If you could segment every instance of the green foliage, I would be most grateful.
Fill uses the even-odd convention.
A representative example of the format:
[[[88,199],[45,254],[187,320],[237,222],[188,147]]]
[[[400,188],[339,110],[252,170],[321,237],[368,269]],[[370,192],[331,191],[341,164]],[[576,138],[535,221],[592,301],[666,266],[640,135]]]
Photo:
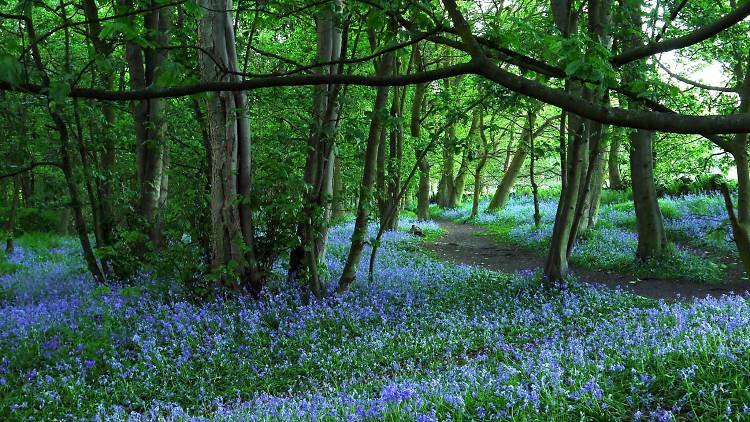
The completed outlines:
[[[16,234],[19,235],[26,233],[36,232],[49,233],[65,234],[67,223],[65,220],[68,215],[62,210],[53,210],[41,208],[26,208],[22,207],[17,209],[17,221]],[[0,221],[8,221],[10,208],[6,207],[0,207]]]

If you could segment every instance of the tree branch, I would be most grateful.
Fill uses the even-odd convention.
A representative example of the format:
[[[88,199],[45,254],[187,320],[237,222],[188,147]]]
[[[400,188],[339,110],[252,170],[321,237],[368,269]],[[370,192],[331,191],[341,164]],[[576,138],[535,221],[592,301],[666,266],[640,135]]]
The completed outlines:
[[[44,166],[50,166],[60,168],[60,164],[53,162],[36,162],[26,166],[18,169],[9,173],[0,174],[0,180],[2,179],[11,178],[18,175],[25,173],[32,170],[37,167]]]
[[[710,24],[697,29],[685,35],[646,45],[630,49],[614,57],[610,61],[614,67],[618,67],[636,60],[651,56],[655,54],[682,48],[695,44],[710,38],[745,19],[750,13],[750,0],[746,0],[742,5],[726,15]]]
[[[702,89],[715,91],[726,92],[738,92],[738,88],[728,87],[722,87],[709,85],[688,79],[672,72],[663,64],[659,60],[655,60],[659,67],[665,71],[669,76],[677,80],[682,82]]]

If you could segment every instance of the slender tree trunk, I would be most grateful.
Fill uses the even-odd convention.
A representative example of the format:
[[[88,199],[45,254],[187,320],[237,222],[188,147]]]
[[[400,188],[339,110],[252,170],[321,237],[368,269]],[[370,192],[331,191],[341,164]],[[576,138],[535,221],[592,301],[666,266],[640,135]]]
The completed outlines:
[[[618,128],[613,128],[609,150],[608,159],[609,188],[615,190],[619,190],[623,189],[623,185],[619,167],[619,158],[621,138],[624,129]]]
[[[569,257],[572,252],[575,241],[579,231],[585,231],[588,227],[588,214],[590,209],[591,201],[596,199],[592,198],[592,191],[601,192],[593,186],[596,181],[601,184],[601,177],[596,176],[597,171],[601,168],[601,144],[604,126],[597,122],[590,121],[585,135],[588,139],[589,151],[585,154],[588,158],[587,162],[583,164],[584,170],[584,174],[579,191],[579,196],[576,205],[576,209],[568,240],[567,252]]]
[[[479,123],[479,132],[482,143],[482,154],[475,168],[474,177],[474,187],[471,213],[470,218],[476,218],[479,213],[479,204],[482,186],[482,172],[489,156],[489,143],[487,140],[484,129],[484,113],[480,108]]]
[[[529,139],[530,161],[529,172],[533,198],[534,209],[534,213],[533,217],[535,226],[540,227],[541,219],[538,190],[538,185],[536,181],[535,168],[536,156],[535,149],[534,122],[536,116],[530,109],[527,113],[527,120]]]
[[[165,100],[157,98],[139,101],[134,106],[134,117],[136,129],[136,173],[138,184],[138,195],[136,209],[145,233],[152,242],[157,242],[160,234],[156,232],[158,207],[161,190],[160,186],[163,171],[164,141],[166,133],[166,119],[164,113]],[[143,18],[148,40],[151,44],[144,47],[131,41],[127,43],[125,53],[130,75],[130,84],[132,89],[144,89],[158,81],[160,67],[166,58],[167,50],[161,47],[168,44],[171,27],[172,7],[163,7],[146,13]]]
[[[452,195],[454,191],[454,161],[456,137],[456,124],[450,116],[445,133],[443,148],[443,161],[441,178],[438,186],[437,199],[438,205],[445,208],[449,208]],[[447,89],[452,90],[455,83],[447,79],[446,84]]]
[[[469,166],[468,151],[463,151],[461,162],[459,169],[453,182],[453,187],[450,193],[447,206],[449,208],[455,208],[462,204],[466,181],[466,175]]]
[[[27,208],[32,206],[32,198],[34,194],[35,190],[35,178],[33,170],[28,171],[23,173],[20,176],[21,203],[23,207]]]
[[[429,205],[431,185],[430,180],[430,166],[427,158],[426,157],[419,161],[419,181],[417,197],[417,219],[421,221],[425,221],[430,219],[429,210]]]
[[[430,165],[426,154],[420,159],[420,150],[415,147],[415,154],[418,160],[419,177],[419,181],[417,193],[417,219],[421,221],[429,220],[430,178]],[[412,104],[410,123],[410,132],[412,137],[415,138],[416,142],[420,142],[421,134],[421,114],[423,107],[426,88],[427,84],[419,84],[415,86]],[[419,48],[415,47],[415,66],[419,72],[423,70],[421,55]]]
[[[560,167],[561,192],[565,192],[567,185],[567,150],[566,141],[567,137],[566,130],[566,122],[567,112],[562,111],[561,116],[559,130],[559,145]]]
[[[103,148],[98,165],[99,177],[95,179],[97,194],[96,202],[98,210],[100,236],[103,245],[110,245],[114,244],[115,216],[113,206],[113,171],[116,159],[114,135],[112,130],[115,126],[115,114],[112,105],[103,101],[100,105],[105,121],[105,127],[101,128],[101,135],[98,141],[103,144]],[[102,28],[95,0],[83,0],[81,4],[88,24],[88,36],[94,47],[96,54],[102,57],[108,57],[112,52],[113,46],[101,39]],[[98,72],[104,90],[111,90],[114,84],[114,75],[110,72]],[[109,267],[105,265],[105,269]]]
[[[307,186],[307,191],[303,198],[302,220],[298,229],[301,242],[290,254],[288,279],[305,278],[313,294],[317,297],[321,296],[322,290],[318,267],[325,254],[328,236],[328,230],[332,209],[335,152],[334,143],[339,117],[339,109],[338,96],[340,92],[340,86],[334,84],[314,86],[312,108],[313,120],[308,141],[304,180]],[[336,0],[324,6],[316,16],[317,52],[316,60],[320,63],[335,62],[341,58],[342,50],[342,33],[334,14],[334,8],[338,9],[342,6],[340,0]],[[340,70],[338,65],[330,65],[315,69],[318,73],[335,74]]]
[[[51,98],[47,97],[47,110],[53,122],[55,130],[58,133],[60,144],[61,168],[63,172],[66,186],[70,197],[70,206],[74,214],[75,225],[85,262],[96,283],[103,283],[107,280],[96,259],[88,237],[88,231],[72,166],[68,131],[67,126],[61,114],[57,109],[58,105],[53,104]],[[28,16],[26,28],[29,37],[31,54],[36,70],[40,73],[43,86],[49,89],[50,81],[45,69],[40,51],[32,18]],[[69,34],[66,32],[66,47],[69,47]],[[66,53],[69,53],[69,48],[66,48]]]
[[[561,194],[550,244],[550,248],[544,270],[545,278],[549,281],[561,281],[567,276],[568,268],[568,246],[581,184],[584,170],[583,163],[585,162],[584,155],[588,152],[587,139],[584,133],[585,129],[585,123],[580,117],[570,114],[568,118],[568,131],[570,138],[568,143],[569,149],[566,155],[568,168],[566,189]]]
[[[206,198],[211,198],[212,191],[211,187],[212,169],[212,145],[207,122],[200,104],[196,98],[191,97],[191,101],[196,122],[200,129],[204,156],[205,157],[204,192]],[[210,229],[205,229],[211,227],[211,211],[210,207],[201,206],[198,213],[195,217],[195,222],[193,228],[198,234],[197,239],[200,246],[206,259],[210,260],[212,255],[211,248],[211,236]]]
[[[384,123],[380,129],[379,141],[377,157],[376,184],[376,192],[375,192],[378,211],[378,215],[384,216],[387,211],[388,205],[386,194],[386,173],[387,147],[388,129]]]
[[[370,204],[373,192],[373,186],[375,182],[378,152],[383,123],[380,116],[388,98],[389,87],[378,87],[372,114],[365,153],[362,181],[360,187],[354,230],[352,236],[350,249],[342,273],[337,291],[341,293],[346,291],[355,279],[358,266],[360,262],[368,228]],[[376,63],[376,73],[383,76],[390,75],[394,60],[392,54],[387,54],[383,56],[382,62]]]
[[[92,167],[89,158],[89,153],[85,143],[77,99],[73,100],[73,112],[76,130],[76,139],[84,177],[84,184],[90,205],[96,246],[100,248],[105,246],[100,214],[101,208],[99,205],[97,195],[92,182]],[[103,265],[103,268],[107,268],[107,265]]]
[[[400,137],[399,131],[402,130],[398,124],[385,129],[383,133],[387,133],[387,144],[386,141],[386,136],[382,136],[378,154],[378,179],[379,201],[379,210],[380,224],[387,230],[394,230],[397,226],[399,204],[396,204],[398,193],[400,190],[400,179],[399,175],[401,163],[401,152],[399,151]],[[400,116],[400,93],[403,95],[400,88],[393,88],[392,102],[390,112],[390,116],[393,122]],[[388,211],[394,209],[394,215],[388,215]]]
[[[331,215],[332,219],[340,219],[345,215],[346,211],[345,202],[346,198],[344,188],[342,172],[343,172],[341,161],[339,157],[334,158],[333,187],[333,196],[332,213]]]
[[[503,172],[505,173],[508,169],[510,165],[513,154],[513,144],[514,138],[513,140],[514,131],[510,130],[509,140],[506,149],[505,159],[503,165]]]
[[[12,197],[10,210],[9,211],[8,220],[6,230],[6,255],[9,256],[14,253],[14,248],[15,228],[17,224],[17,212],[19,205],[19,189],[20,179],[18,175],[13,177],[12,189],[13,189],[11,196]]]
[[[528,152],[527,147],[522,145],[518,145],[517,149],[509,166],[497,188],[487,209],[490,212],[494,212],[504,208],[507,204],[510,197],[510,193],[517,179],[520,174]]]
[[[605,134],[601,142],[600,151],[596,157],[594,164],[593,173],[590,185],[591,192],[587,209],[583,216],[587,227],[594,227],[598,220],[598,215],[603,187],[605,156],[604,151],[606,150],[609,137]]]
[[[585,120],[579,116],[566,113],[567,121],[567,137],[564,133],[562,124],[560,142],[563,185],[550,244],[550,248],[544,271],[545,277],[548,281],[559,281],[567,277],[568,265],[568,258],[572,250],[583,209],[588,195],[592,174],[588,163],[596,158],[589,155],[589,134],[598,132],[602,126]],[[608,32],[610,25],[611,6],[609,0],[589,0],[587,29],[590,36],[595,37],[606,48],[611,48],[611,37]],[[572,8],[572,3],[566,0],[552,0],[551,9],[556,26],[564,37],[569,37],[578,30],[577,20],[579,13]],[[567,81],[565,89],[569,94],[599,101],[603,98],[600,93],[592,92],[577,82]],[[567,148],[562,148],[567,138]]]
[[[465,144],[459,169],[455,178],[452,184],[453,188],[449,196],[448,208],[454,208],[462,203],[466,181],[466,176],[469,170],[469,165],[470,161],[469,152],[475,143],[475,139],[478,135],[479,115],[480,108],[475,108],[472,118],[472,122]]]
[[[101,284],[106,282],[106,278],[96,259],[88,237],[88,230],[72,166],[72,160],[69,151],[70,147],[68,133],[66,125],[59,113],[52,111],[50,113],[53,120],[60,139],[60,145],[61,165],[69,195],[71,209],[74,215],[75,226],[82,249],[85,262],[94,279],[97,283]]]

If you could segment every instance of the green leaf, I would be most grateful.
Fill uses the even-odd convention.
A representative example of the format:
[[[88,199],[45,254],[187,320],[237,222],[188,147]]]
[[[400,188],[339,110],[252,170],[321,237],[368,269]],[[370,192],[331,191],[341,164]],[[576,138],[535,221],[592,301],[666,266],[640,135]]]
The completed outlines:
[[[155,82],[155,86],[171,86],[179,84],[184,78],[185,68],[179,63],[171,61],[165,61],[157,68],[157,78]]]
[[[64,103],[70,92],[71,88],[68,82],[62,81],[52,81],[49,86],[48,95],[51,100],[56,104],[60,104]]]
[[[579,58],[567,64],[564,70],[567,76],[571,76],[575,74],[583,65],[585,61],[581,58]]]
[[[23,65],[18,60],[13,57],[8,55],[0,56],[0,80],[11,84],[12,85],[19,85],[23,80]]]

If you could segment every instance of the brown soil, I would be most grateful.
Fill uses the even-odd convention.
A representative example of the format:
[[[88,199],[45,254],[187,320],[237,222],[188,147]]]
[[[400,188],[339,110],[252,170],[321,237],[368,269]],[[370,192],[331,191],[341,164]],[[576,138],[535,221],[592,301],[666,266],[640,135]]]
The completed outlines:
[[[521,270],[535,270],[543,267],[545,251],[529,252],[514,245],[501,243],[487,234],[484,228],[468,224],[461,224],[445,221],[438,221],[439,225],[446,231],[439,241],[425,243],[425,248],[440,258],[454,262],[476,266],[502,272],[513,272]],[[632,275],[609,272],[588,270],[572,266],[571,273],[580,280],[587,282],[601,284],[611,288],[619,287],[635,294],[652,298],[670,300],[699,298],[734,293],[743,294],[750,291],[750,282],[742,279],[742,269],[737,263],[728,263],[725,280],[719,283],[703,283],[678,280],[651,278],[637,278]]]

